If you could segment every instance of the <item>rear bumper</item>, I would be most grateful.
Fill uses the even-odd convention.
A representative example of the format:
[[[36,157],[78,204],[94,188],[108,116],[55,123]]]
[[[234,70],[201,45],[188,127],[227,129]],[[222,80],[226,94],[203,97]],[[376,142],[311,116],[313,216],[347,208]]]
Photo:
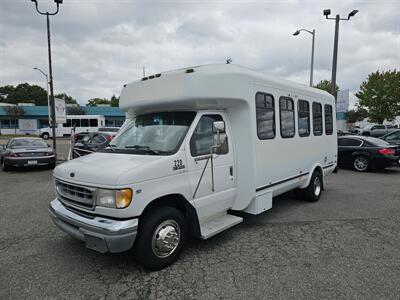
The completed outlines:
[[[371,162],[371,167],[374,168],[382,168],[387,167],[398,166],[400,157],[392,156],[393,157],[377,158],[373,159]]]
[[[49,213],[53,221],[59,228],[73,237],[84,242],[87,248],[103,253],[109,252],[116,253],[126,251],[132,248],[137,235],[138,225],[138,218],[120,221],[101,217],[88,218],[68,210],[57,198],[49,204]]]
[[[18,167],[19,166],[38,166],[55,164],[55,156],[53,155],[51,156],[31,157],[4,157],[4,161],[6,165]]]

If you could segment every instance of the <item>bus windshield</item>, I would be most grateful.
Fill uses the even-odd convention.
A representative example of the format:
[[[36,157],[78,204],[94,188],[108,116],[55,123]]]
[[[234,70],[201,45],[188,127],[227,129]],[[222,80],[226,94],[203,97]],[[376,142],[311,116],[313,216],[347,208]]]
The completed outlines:
[[[125,150],[130,152],[147,154],[166,155],[175,153],[179,148],[196,114],[195,112],[158,112],[139,115],[127,120],[116,137],[110,142],[110,147],[114,150]]]

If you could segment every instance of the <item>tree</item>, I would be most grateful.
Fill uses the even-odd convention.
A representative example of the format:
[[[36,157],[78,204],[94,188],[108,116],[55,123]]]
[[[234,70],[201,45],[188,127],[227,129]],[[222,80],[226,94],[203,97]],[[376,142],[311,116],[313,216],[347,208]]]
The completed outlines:
[[[369,112],[369,118],[371,122],[375,122],[382,124],[385,119],[389,121],[393,120],[396,116],[400,114],[400,72],[395,70],[384,71],[380,72],[379,70],[368,75],[368,79],[360,84],[360,90],[356,95],[359,99],[358,103],[359,107],[367,108]]]
[[[3,101],[9,103],[13,104],[24,103],[33,103],[36,105],[47,105],[47,91],[41,87],[36,85],[31,85],[27,83],[23,83],[16,86],[17,87],[11,86],[4,86],[0,88],[0,93],[7,94],[6,98],[3,97]]]
[[[66,109],[66,114],[69,115],[85,115],[86,113],[85,109],[83,107],[79,106],[67,106]]]
[[[114,107],[119,107],[119,97],[118,97],[115,95],[112,96],[110,102],[111,100],[111,106]]]
[[[331,93],[331,81],[327,80],[321,80],[318,84],[313,87],[329,92],[327,93]],[[340,86],[336,85],[336,94],[339,90],[339,87]]]
[[[346,113],[346,118],[347,122],[352,124],[358,121],[361,121],[367,117],[368,117],[368,112],[366,109],[362,108],[358,108],[357,110],[351,110],[347,112]]]
[[[68,95],[65,93],[59,93],[54,96],[55,98],[64,99],[66,104],[77,104],[77,100],[72,97],[73,96]]]
[[[16,135],[17,128],[17,124],[19,117],[24,115],[25,113],[24,107],[15,105],[11,106],[5,106],[3,107],[6,113],[10,120],[14,120],[15,124],[14,130],[15,128],[15,133]]]
[[[111,105],[111,101],[107,99],[103,98],[93,98],[88,100],[88,104],[86,105],[91,106],[97,106],[99,104],[107,104]]]

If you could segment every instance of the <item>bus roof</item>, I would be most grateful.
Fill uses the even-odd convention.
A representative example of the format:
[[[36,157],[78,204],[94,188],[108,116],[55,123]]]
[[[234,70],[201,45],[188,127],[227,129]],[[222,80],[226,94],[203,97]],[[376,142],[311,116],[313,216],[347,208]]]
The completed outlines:
[[[327,92],[311,87],[270,76],[263,73],[236,65],[230,64],[217,64],[215,65],[208,65],[185,68],[161,73],[145,77],[140,80],[127,84],[121,93],[120,102],[120,108],[126,111],[140,111],[151,110],[152,107],[164,107],[167,109],[191,109],[214,108],[224,108],[223,106],[234,102],[226,100],[233,100],[238,99],[243,100],[254,99],[249,93],[252,85],[274,88],[296,92],[316,98],[326,99],[334,104],[334,98]]]

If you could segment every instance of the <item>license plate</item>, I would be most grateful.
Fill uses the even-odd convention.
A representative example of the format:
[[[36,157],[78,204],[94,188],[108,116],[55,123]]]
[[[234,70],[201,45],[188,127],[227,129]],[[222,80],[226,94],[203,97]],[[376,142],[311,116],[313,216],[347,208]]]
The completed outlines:
[[[37,160],[28,160],[27,164],[28,162],[28,165],[36,165],[37,164]]]

